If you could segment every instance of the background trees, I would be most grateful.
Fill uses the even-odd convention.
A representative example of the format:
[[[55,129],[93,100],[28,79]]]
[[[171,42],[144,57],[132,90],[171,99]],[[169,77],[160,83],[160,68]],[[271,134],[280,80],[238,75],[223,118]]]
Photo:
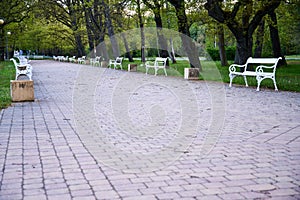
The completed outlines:
[[[223,66],[227,64],[226,59],[232,60],[236,48],[235,61],[242,64],[249,56],[280,56],[300,53],[299,32],[300,27],[299,22],[299,3],[295,1],[281,1],[277,0],[265,1],[240,0],[236,1],[191,0],[193,1],[153,0],[148,1],[140,0],[133,1],[125,0],[116,1],[99,0],[1,0],[0,17],[5,20],[5,24],[0,25],[0,58],[3,59],[7,43],[10,51],[18,48],[39,54],[52,55],[62,54],[67,55],[101,55],[106,59],[120,55],[120,49],[126,49],[127,55],[132,61],[132,56],[142,56],[146,57],[153,56],[172,57],[174,62],[176,54],[183,55],[182,51],[186,52],[193,67],[201,67],[198,56],[207,56],[207,50],[214,59],[221,59]],[[114,36],[127,30],[140,27],[156,27],[157,31],[151,34],[141,32],[133,36],[123,35],[120,43]],[[157,49],[147,49],[148,44],[143,44],[137,48],[134,38],[147,38],[151,37],[157,38]],[[197,43],[177,37],[169,36],[160,32],[161,28],[168,28],[191,37]],[[10,37],[5,33],[11,32]]]
[[[9,29],[5,29],[10,25],[14,26],[12,25],[14,24],[23,22],[25,19],[29,17],[29,13],[34,9],[34,0],[25,0],[27,1],[21,0],[1,0],[0,3],[0,17],[4,22],[4,23],[0,25],[0,60],[3,60],[5,56],[5,44],[8,36],[7,33],[10,32]],[[21,27],[16,31],[22,32],[22,27]]]

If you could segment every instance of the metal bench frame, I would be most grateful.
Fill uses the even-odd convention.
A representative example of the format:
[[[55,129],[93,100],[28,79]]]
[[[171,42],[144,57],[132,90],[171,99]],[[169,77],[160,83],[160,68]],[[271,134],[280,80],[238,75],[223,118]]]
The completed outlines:
[[[154,62],[153,64],[149,62],[146,62],[146,66],[145,64],[146,70],[146,74],[148,74],[149,67],[150,68],[154,68],[155,72],[155,76],[157,75],[157,71],[160,69],[163,69],[165,74],[165,76],[167,76],[166,67],[167,59],[169,58],[165,58],[157,57]]]
[[[229,68],[229,72],[230,82],[229,87],[232,87],[232,82],[235,76],[243,76],[245,81],[246,87],[248,87],[247,78],[245,77],[250,76],[255,76],[257,81],[257,91],[259,91],[259,89],[260,85],[263,80],[268,78],[273,80],[274,86],[276,91],[279,91],[278,90],[275,77],[276,67],[278,63],[282,58],[281,57],[277,58],[255,58],[249,57],[244,65],[232,64]],[[249,64],[260,64],[256,67],[255,71],[251,71],[247,69]],[[271,66],[260,65],[262,64],[270,64]],[[243,68],[245,70],[236,70],[239,68]]]

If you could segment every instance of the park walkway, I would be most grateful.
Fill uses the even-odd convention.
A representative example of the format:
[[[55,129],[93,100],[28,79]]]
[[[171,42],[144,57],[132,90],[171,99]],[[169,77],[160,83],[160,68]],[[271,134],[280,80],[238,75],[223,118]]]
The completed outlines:
[[[97,199],[263,199],[300,199],[300,94],[262,89],[260,93],[253,88],[235,86],[231,89],[220,83],[206,83],[202,81],[185,81],[180,78],[148,75],[81,65],[51,61],[32,61],[35,98],[34,102],[15,103],[10,107],[0,112],[0,200],[34,199],[38,200]]]

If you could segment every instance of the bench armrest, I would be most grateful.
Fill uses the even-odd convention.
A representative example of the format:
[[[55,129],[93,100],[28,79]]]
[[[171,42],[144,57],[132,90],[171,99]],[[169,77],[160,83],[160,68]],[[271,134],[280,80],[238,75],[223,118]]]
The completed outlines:
[[[273,69],[273,72],[275,72],[275,68],[276,69],[274,65],[272,66],[268,66],[260,65],[256,68],[255,72],[256,70],[256,73],[265,73],[264,69]]]
[[[236,72],[237,68],[238,66],[238,68],[242,68],[246,67],[246,64],[242,65],[237,64],[233,64],[229,66],[229,72]]]
[[[32,71],[32,66],[29,64],[19,64],[21,65],[17,65],[17,69],[23,71],[23,70]]]
[[[145,64],[146,68],[148,66],[154,66],[154,62],[150,61],[146,61]]]

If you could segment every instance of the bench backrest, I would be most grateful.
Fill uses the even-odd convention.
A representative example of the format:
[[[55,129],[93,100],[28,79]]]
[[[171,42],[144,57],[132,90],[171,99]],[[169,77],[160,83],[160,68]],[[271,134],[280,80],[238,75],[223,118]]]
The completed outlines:
[[[116,63],[117,63],[121,64],[123,59],[123,57],[117,57],[116,59]]]
[[[167,59],[168,58],[164,58],[158,57],[155,59],[155,61],[154,65],[157,66],[166,67]]]
[[[12,61],[13,61],[17,74],[18,73],[23,70],[28,70],[29,68],[28,69],[28,64],[23,64],[25,65],[17,63],[17,61],[13,58],[9,59]]]
[[[15,67],[17,68],[18,64],[16,60],[13,58],[9,59],[12,61],[13,61]]]
[[[101,57],[102,56],[96,56],[95,61],[100,61]]]
[[[280,59],[282,59],[281,57],[277,58],[255,58],[249,57],[247,61],[247,63],[258,64],[277,64]]]
[[[245,65],[246,65],[245,70],[246,71],[249,64],[268,64],[273,65],[269,67],[273,67],[274,70],[273,71],[275,72],[277,64],[278,64],[279,60],[283,59],[281,57],[277,58],[255,58],[249,57],[247,60],[247,61]]]

